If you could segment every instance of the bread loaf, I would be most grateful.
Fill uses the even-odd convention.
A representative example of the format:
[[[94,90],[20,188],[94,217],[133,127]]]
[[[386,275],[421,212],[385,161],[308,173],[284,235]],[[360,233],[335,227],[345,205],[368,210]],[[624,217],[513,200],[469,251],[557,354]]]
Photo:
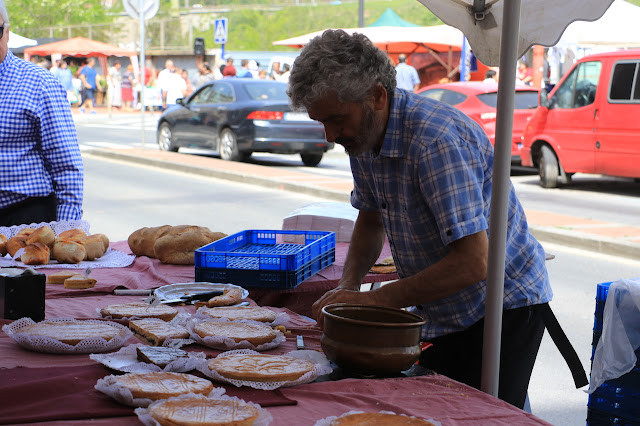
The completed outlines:
[[[129,236],[128,241],[129,246],[133,253],[139,256],[145,256],[153,258],[156,258],[154,247],[156,240],[167,232],[172,228],[169,224],[164,226],[154,227],[146,227],[135,231]]]
[[[61,233],[57,236],[57,240],[67,240],[71,241],[80,242],[83,238],[87,237],[87,233],[80,229],[70,229],[72,230],[68,230]]]
[[[49,263],[50,255],[50,250],[48,246],[42,243],[38,242],[36,243],[27,245],[24,252],[21,256],[21,260],[24,264],[29,265],[43,265]]]
[[[8,239],[5,235],[1,234],[0,235],[0,257],[2,257],[6,255],[7,253],[6,244],[8,240]]]
[[[27,236],[27,237],[37,229],[33,228],[27,227],[29,228],[24,228],[19,231],[16,235],[17,236]]]
[[[83,244],[72,241],[58,239],[54,244],[52,251],[52,257],[60,263],[69,263],[73,264],[78,263],[85,259],[86,251]]]
[[[29,235],[17,235],[9,239],[6,244],[6,249],[9,255],[13,258],[19,249],[26,247],[26,241]]]
[[[85,260],[94,260],[101,257],[105,252],[104,243],[102,238],[98,235],[93,235],[80,240],[80,244],[84,245],[85,251]]]
[[[143,228],[138,230],[131,234],[128,240],[131,249],[133,253],[139,256],[146,256],[159,259],[162,263],[175,264],[194,264],[195,250],[201,247],[226,236],[226,234],[218,232],[212,232],[209,228],[196,226],[186,225],[172,226],[166,225],[161,227]]]
[[[89,236],[90,237],[98,237],[103,241],[104,249],[105,254],[107,250],[108,250],[110,242],[109,238],[104,234],[94,234]]]
[[[48,226],[44,226],[36,230],[31,233],[26,241],[27,245],[38,243],[44,244],[50,248],[53,247],[53,243],[55,242],[55,235],[52,229]]]
[[[195,250],[201,247],[226,236],[226,234],[211,231],[207,228],[203,227],[174,227],[171,231],[162,236],[155,242],[154,249],[156,256],[162,263],[187,265],[195,263]]]

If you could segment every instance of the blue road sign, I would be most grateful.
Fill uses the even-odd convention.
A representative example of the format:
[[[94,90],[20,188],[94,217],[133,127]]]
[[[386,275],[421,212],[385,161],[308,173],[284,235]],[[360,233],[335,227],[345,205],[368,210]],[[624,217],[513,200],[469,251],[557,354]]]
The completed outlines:
[[[227,18],[218,18],[220,19],[215,19],[214,24],[214,39],[215,43],[222,44],[226,44],[228,37],[228,23]]]

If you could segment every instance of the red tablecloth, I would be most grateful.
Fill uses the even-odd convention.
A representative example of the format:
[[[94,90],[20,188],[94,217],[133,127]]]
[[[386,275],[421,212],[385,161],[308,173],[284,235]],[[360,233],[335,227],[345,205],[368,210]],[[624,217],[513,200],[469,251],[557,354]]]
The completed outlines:
[[[97,280],[96,287],[89,289],[66,289],[61,285],[47,285],[46,296],[48,301],[53,299],[84,296],[96,296],[100,294],[112,294],[115,288],[142,289],[151,289],[168,284],[184,282],[193,282],[195,278],[195,269],[193,265],[172,265],[162,264],[159,260],[141,256],[136,258],[132,265],[122,268],[99,268],[92,271],[91,276]],[[312,276],[293,289],[246,288],[250,291],[249,297],[259,305],[264,306],[284,307],[305,316],[311,316],[311,305],[327,291],[336,287],[341,276],[349,244],[339,242],[336,246],[336,262]],[[371,283],[398,279],[397,273],[391,274],[368,274],[362,282]],[[129,254],[131,253],[126,240],[110,244],[112,248]],[[390,249],[386,244],[379,258],[383,259],[390,256]],[[63,270],[62,269],[39,269],[39,273],[49,274]],[[49,311],[46,316],[51,318]]]

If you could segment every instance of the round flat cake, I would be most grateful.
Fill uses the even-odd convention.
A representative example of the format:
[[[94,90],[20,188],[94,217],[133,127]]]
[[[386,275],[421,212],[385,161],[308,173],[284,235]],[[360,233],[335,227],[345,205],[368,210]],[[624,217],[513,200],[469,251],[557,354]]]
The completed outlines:
[[[194,327],[194,332],[204,339],[206,336],[217,337],[230,338],[237,342],[246,341],[256,346],[273,341],[277,336],[276,332],[268,325],[247,323],[230,321],[228,322],[215,322],[210,321],[198,323]]]
[[[272,322],[276,319],[277,313],[267,308],[254,306],[245,306],[229,307],[221,306],[223,307],[202,308],[200,312],[213,318],[227,318],[232,321],[241,319],[258,321],[263,322]]]
[[[41,322],[26,326],[19,330],[20,333],[26,333],[35,336],[39,336],[48,337],[70,345],[75,345],[84,339],[93,338],[103,338],[108,341],[120,335],[120,330],[106,322],[67,321],[52,322],[48,321]]]
[[[178,314],[178,310],[172,307],[165,305],[158,305],[153,307],[146,303],[142,302],[134,302],[122,304],[110,305],[101,309],[100,312],[103,317],[108,317],[117,318],[115,319],[136,317],[141,318],[159,318],[166,321],[170,321],[172,319]]]
[[[188,393],[207,394],[213,390],[213,385],[210,381],[191,375],[183,373],[163,372],[153,372],[138,374],[129,373],[115,378],[115,383],[130,390],[134,398],[146,398],[154,400],[165,399]]]
[[[209,361],[208,367],[224,377],[231,379],[252,381],[267,382],[294,381],[298,379],[312,370],[316,366],[313,362],[282,355],[246,354],[238,354],[218,357]]]
[[[350,414],[337,418],[330,423],[331,426],[367,426],[371,425],[382,426],[400,426],[404,425],[411,426],[425,426],[429,425],[433,426],[433,423],[418,418],[388,413],[357,413],[355,414]]]
[[[228,425],[239,426],[252,425],[259,415],[259,411],[253,406],[238,400],[228,399],[214,399],[193,397],[158,401],[148,407],[148,414],[162,425],[178,425],[191,426],[214,425]]]

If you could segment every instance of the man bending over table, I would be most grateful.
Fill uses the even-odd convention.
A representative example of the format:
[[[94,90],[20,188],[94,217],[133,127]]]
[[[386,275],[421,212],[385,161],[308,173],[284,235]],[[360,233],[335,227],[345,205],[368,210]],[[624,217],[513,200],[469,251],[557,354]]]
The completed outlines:
[[[321,325],[321,307],[335,303],[351,303],[407,308],[426,319],[421,338],[435,345],[422,353],[421,365],[475,387],[480,388],[483,326],[488,254],[488,229],[492,185],[493,149],[481,127],[461,112],[447,105],[396,87],[395,69],[386,54],[377,48],[362,34],[350,35],[341,30],[328,30],[308,43],[295,61],[290,76],[288,93],[295,108],[305,108],[311,117],[324,125],[327,140],[343,145],[349,156],[354,182],[351,203],[359,211],[342,277],[337,288],[328,292],[313,305],[313,312]],[[540,306],[553,299],[545,265],[544,250],[529,231],[523,209],[512,186],[509,196],[509,216],[505,271],[504,308],[499,397],[521,409],[524,405],[529,381],[544,330]],[[360,292],[361,281],[380,255],[386,236],[389,241],[400,279],[372,291]]]

